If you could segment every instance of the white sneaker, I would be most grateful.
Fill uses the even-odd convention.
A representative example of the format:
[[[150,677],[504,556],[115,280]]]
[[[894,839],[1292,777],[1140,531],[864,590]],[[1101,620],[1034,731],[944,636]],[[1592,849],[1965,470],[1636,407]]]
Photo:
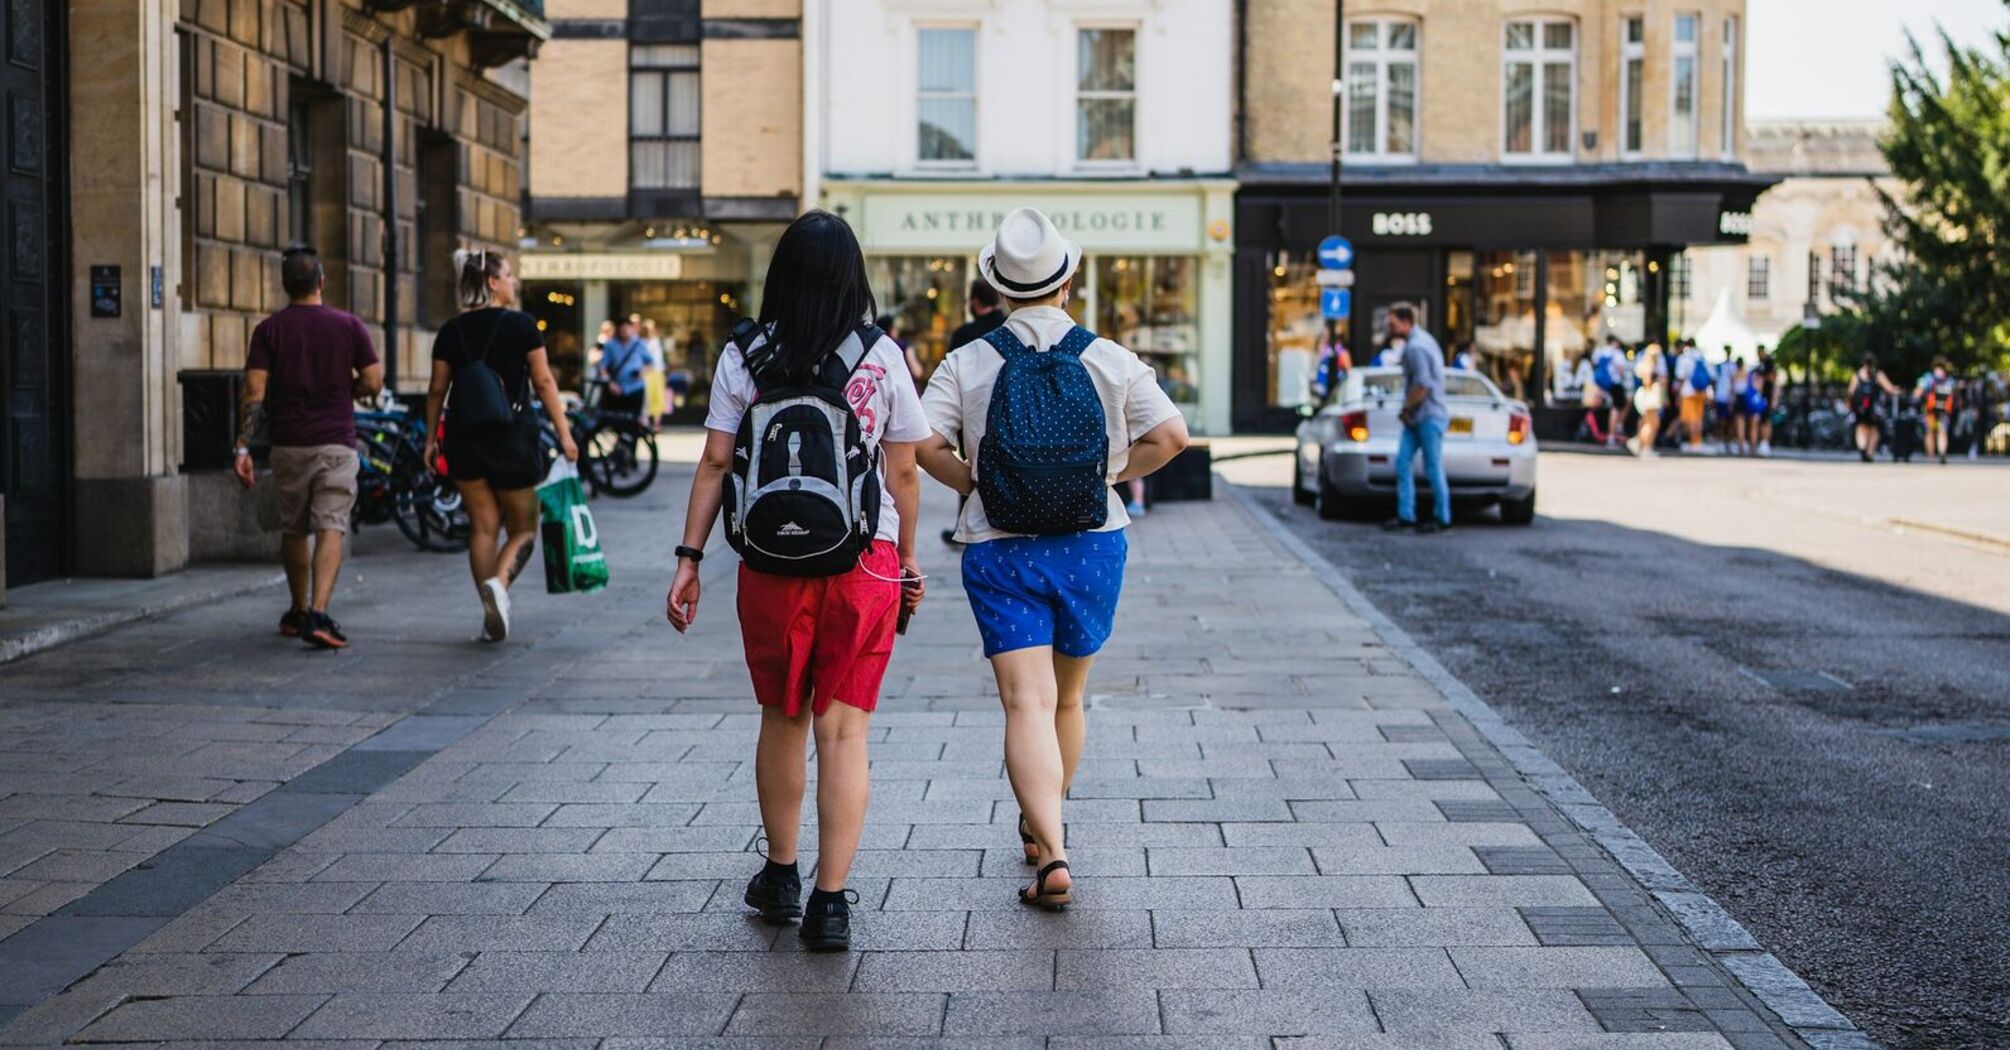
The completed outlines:
[[[508,637],[510,600],[505,586],[499,578],[492,577],[481,584],[478,590],[484,613],[484,637],[490,641],[502,641]]]
[[[1757,456],[1764,458],[1769,458],[1771,454],[1771,449],[1769,441],[1761,441],[1757,448]]]

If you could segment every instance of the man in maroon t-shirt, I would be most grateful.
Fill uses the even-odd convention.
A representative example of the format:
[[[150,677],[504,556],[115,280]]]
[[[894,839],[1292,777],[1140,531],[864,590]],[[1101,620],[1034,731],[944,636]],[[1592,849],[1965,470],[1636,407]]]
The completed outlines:
[[[261,425],[268,425],[282,532],[282,555],[293,602],[279,622],[280,633],[321,648],[340,649],[347,639],[326,610],[344,558],[344,543],[357,490],[358,466],[353,400],[375,396],[383,387],[383,370],[366,329],[358,317],[322,303],[323,269],[314,248],[295,244],[282,254],[281,277],[291,304],[260,323],[253,332],[246,363],[241,417],[235,452],[235,472],[248,489],[256,477],[248,445]]]

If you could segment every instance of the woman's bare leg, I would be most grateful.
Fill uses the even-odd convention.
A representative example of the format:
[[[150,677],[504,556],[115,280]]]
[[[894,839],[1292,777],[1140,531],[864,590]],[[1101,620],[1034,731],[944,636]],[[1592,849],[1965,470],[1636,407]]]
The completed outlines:
[[[486,580],[496,575],[502,514],[496,495],[485,480],[456,480],[455,484],[470,519],[471,530],[468,543],[468,557],[471,573],[478,588]]]
[[[798,854],[802,804],[806,780],[806,743],[811,725],[811,713],[805,708],[796,718],[785,716],[779,707],[763,706],[755,757],[755,775],[760,811],[768,843],[767,854],[770,860],[783,865],[795,864]]]
[[[1052,660],[1057,686],[1057,703],[1055,713],[1055,728],[1060,749],[1063,768],[1062,793],[1064,797],[1072,787],[1085,745],[1086,727],[1083,703],[1089,670],[1094,657],[1070,657],[1056,652]]]
[[[539,526],[539,505],[535,489],[501,490],[495,494],[500,507],[506,538],[496,559],[496,571],[492,574],[500,577],[506,587],[513,583],[529,562]]]
[[[868,755],[867,731],[870,713],[842,703],[834,703],[814,721],[819,773],[817,801],[819,837],[816,889],[829,893],[843,889],[859,843],[869,801]]]

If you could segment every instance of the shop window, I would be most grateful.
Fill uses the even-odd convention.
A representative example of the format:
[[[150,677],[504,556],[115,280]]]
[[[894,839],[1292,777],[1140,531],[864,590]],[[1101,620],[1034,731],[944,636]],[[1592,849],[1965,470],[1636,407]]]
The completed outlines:
[[[1747,258],[1746,291],[1747,299],[1756,302],[1770,301],[1771,275],[1771,258],[1763,255],[1754,255]]]
[[[1344,137],[1350,157],[1371,161],[1415,160],[1418,75],[1418,24],[1410,21],[1366,20],[1349,23],[1347,50],[1347,88]]]
[[[1644,139],[1643,102],[1645,50],[1643,16],[1629,16],[1623,20],[1621,53],[1622,73],[1620,80],[1621,94],[1621,130],[1620,153],[1626,157],[1638,157],[1643,151]]]
[[[664,347],[667,385],[677,401],[671,418],[678,422],[701,422],[709,407],[709,395],[721,346],[742,311],[741,286],[734,283],[697,280],[623,282],[613,285],[612,313],[618,317],[633,316],[653,322]]]
[[[649,44],[632,46],[630,56],[630,186],[635,189],[671,189],[694,190],[699,187],[701,113],[699,51],[697,44]]]
[[[1736,140],[1738,20],[1736,16],[1728,16],[1723,24],[1721,58],[1721,116],[1720,151],[1724,160],[1729,161],[1735,157]]]
[[[1115,256],[1092,257],[1095,331],[1134,351],[1156,370],[1158,382],[1173,401],[1186,407],[1198,404],[1198,260],[1191,256]]]
[[[1136,31],[1129,28],[1085,28],[1078,31],[1077,131],[1077,159],[1086,162],[1133,162],[1136,158],[1135,128],[1137,99],[1136,80]]]
[[[1693,296],[1693,267],[1691,258],[1685,253],[1679,252],[1671,256],[1669,263],[1669,274],[1672,302],[1685,303]]]
[[[1504,153],[1509,159],[1560,162],[1570,160],[1574,135],[1576,75],[1576,27],[1574,21],[1559,19],[1528,19],[1506,22],[1503,58],[1504,112]]]
[[[1269,307],[1268,318],[1267,404],[1274,408],[1295,409],[1311,401],[1310,385],[1325,336],[1326,323],[1321,312],[1316,274],[1320,267],[1311,252],[1274,252],[1267,255]]]
[[[1670,153],[1675,158],[1694,158],[1698,153],[1698,67],[1697,44],[1700,16],[1693,14],[1679,14],[1675,16],[1672,47]]]
[[[1535,353],[1536,301],[1532,277],[1538,259],[1535,252],[1476,252],[1473,305],[1473,348],[1478,369],[1488,375],[1507,395],[1519,398],[1525,395],[1525,380],[1533,366]]]
[[[976,160],[976,30],[966,27],[924,28],[917,31],[918,73],[917,126],[917,160],[925,165],[968,166]]]
[[[897,338],[912,349],[929,375],[952,348],[948,343],[950,335],[967,319],[965,298],[970,272],[964,256],[868,256],[869,284],[879,298],[880,313],[893,315]]]
[[[1544,307],[1543,360],[1548,394],[1551,404],[1576,404],[1582,399],[1578,366],[1592,350],[1611,336],[1628,345],[1637,345],[1645,337],[1644,255],[1634,252],[1556,251],[1547,253],[1547,295]]]

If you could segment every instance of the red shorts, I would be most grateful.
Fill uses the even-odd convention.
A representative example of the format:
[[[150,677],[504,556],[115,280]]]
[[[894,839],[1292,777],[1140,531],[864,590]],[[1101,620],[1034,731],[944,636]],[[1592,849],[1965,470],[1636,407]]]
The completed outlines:
[[[822,715],[834,700],[868,712],[874,710],[892,651],[901,587],[896,581],[901,575],[895,544],[879,539],[861,559],[861,566],[836,577],[800,578],[755,572],[742,565],[739,572],[738,605],[746,658],[758,702],[764,706],[779,706],[789,718],[799,715],[806,699],[815,714]]]

